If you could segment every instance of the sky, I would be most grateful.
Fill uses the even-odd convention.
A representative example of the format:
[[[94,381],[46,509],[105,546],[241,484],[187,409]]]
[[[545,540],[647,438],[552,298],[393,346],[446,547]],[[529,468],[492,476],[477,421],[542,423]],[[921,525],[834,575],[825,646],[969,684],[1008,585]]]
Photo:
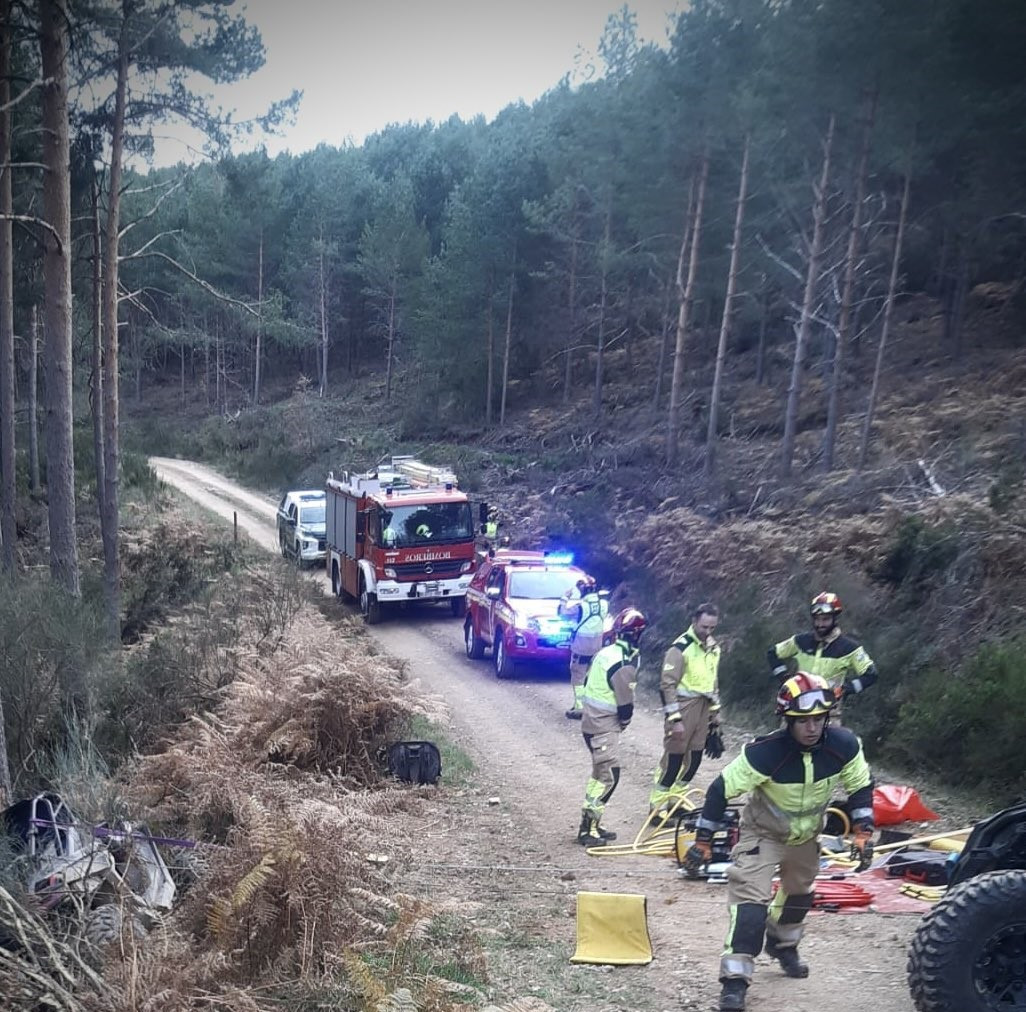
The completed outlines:
[[[235,108],[237,119],[255,116],[296,88],[305,92],[294,123],[279,136],[261,136],[271,156],[287,149],[299,154],[322,143],[360,145],[368,135],[392,123],[444,121],[455,113],[465,120],[480,114],[490,120],[506,105],[521,100],[530,104],[569,73],[576,84],[593,71],[598,42],[609,15],[622,7],[624,0],[248,0],[237,9],[261,31],[266,52],[266,66],[249,78],[225,89],[210,89],[224,109]],[[681,0],[627,0],[637,19],[639,40],[666,44],[669,13],[679,8]],[[158,164],[191,159],[184,143],[166,137],[158,143]],[[239,148],[256,146],[260,140],[243,143]]]

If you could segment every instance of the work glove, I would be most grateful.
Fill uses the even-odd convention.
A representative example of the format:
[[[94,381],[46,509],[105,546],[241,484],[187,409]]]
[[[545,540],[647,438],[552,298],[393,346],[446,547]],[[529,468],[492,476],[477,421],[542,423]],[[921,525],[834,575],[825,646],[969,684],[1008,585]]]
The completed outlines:
[[[778,665],[772,668],[770,675],[771,678],[775,678],[779,682],[783,682],[788,674],[788,668],[786,664]]]
[[[867,870],[871,865],[874,854],[873,835],[874,827],[872,823],[866,822],[860,822],[855,825],[855,830],[850,853],[850,860],[858,862],[856,870],[860,872]]]
[[[719,724],[714,723],[710,723],[704,749],[705,756],[711,759],[719,759],[722,755],[724,751],[724,742],[720,731]]]
[[[712,857],[712,830],[700,827],[696,831],[694,842],[685,854],[683,865],[686,876],[693,878],[697,877],[709,863]]]

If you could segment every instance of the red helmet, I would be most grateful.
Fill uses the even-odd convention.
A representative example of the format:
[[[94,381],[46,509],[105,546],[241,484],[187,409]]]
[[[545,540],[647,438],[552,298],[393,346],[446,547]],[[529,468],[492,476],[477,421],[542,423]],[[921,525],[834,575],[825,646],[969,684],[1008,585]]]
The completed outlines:
[[[836,617],[842,613],[842,604],[840,598],[836,594],[828,592],[822,592],[813,599],[810,606],[810,611],[813,616],[822,614]]]
[[[812,716],[829,713],[836,701],[836,697],[828,682],[821,676],[800,671],[781,685],[776,700],[775,714],[779,716],[795,717]]]
[[[639,609],[632,607],[627,607],[617,614],[613,624],[614,637],[624,639],[636,647],[643,631],[647,628],[648,622],[645,616]]]

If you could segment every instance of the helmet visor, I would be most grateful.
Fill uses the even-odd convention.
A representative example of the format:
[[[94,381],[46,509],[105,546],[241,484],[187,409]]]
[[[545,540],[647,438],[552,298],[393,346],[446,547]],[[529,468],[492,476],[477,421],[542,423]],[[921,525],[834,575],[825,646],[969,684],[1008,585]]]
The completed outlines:
[[[811,615],[834,615],[836,612],[836,608],[832,603],[826,602],[819,602],[811,606]]]
[[[801,693],[787,705],[786,710],[790,714],[806,715],[825,712],[833,706],[834,698],[832,694],[820,689],[816,689]]]

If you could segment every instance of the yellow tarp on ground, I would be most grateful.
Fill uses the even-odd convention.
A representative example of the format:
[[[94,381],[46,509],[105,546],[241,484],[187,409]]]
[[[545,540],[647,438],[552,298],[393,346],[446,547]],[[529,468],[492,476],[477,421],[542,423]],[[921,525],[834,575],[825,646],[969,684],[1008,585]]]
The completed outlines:
[[[652,948],[647,923],[647,900],[644,895],[588,892],[578,892],[577,897],[577,948],[570,962],[618,965],[645,965],[653,960]]]

